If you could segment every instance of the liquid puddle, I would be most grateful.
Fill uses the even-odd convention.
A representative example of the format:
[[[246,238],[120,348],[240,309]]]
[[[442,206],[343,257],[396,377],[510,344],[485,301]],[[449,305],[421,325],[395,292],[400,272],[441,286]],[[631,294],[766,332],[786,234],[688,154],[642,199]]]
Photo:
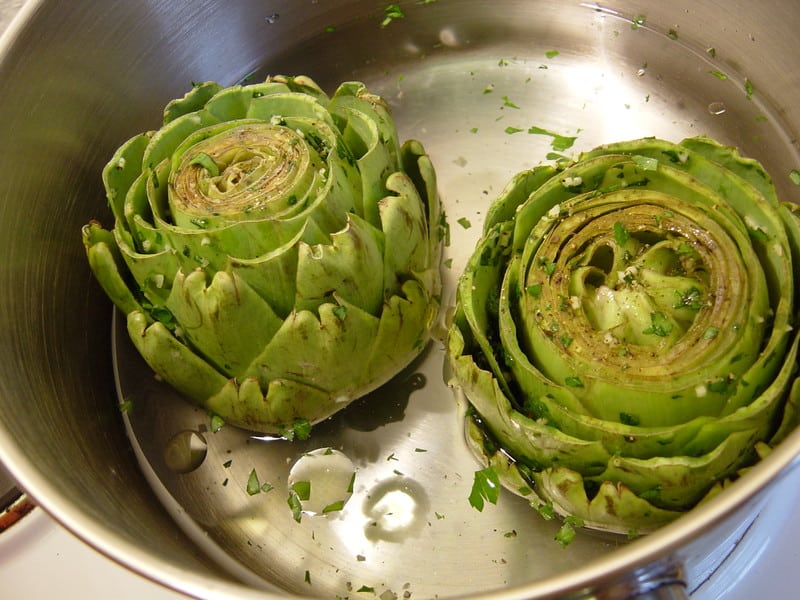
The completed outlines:
[[[312,515],[324,514],[341,510],[352,495],[356,468],[350,458],[340,451],[330,448],[320,448],[309,452],[300,457],[291,468],[288,478],[289,487],[298,498],[303,514]]]

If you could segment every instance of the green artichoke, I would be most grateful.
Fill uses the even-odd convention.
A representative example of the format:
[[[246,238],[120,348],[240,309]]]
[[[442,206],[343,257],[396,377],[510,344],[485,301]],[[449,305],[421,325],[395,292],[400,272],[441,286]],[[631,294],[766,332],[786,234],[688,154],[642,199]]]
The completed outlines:
[[[213,82],[200,84],[165,107],[163,127],[133,137],[118,150],[102,173],[115,224],[111,232],[92,221],[82,231],[89,263],[102,288],[126,316],[130,338],[151,368],[177,390],[229,423],[260,432],[290,431],[297,423],[317,423],[391,378],[424,349],[440,302],[441,211],[432,164],[419,141],[400,143],[387,103],[355,81],[342,84],[330,98],[308,77],[272,77],[261,83],[224,88]]]
[[[567,164],[538,166],[515,177],[493,204],[478,244],[458,284],[456,309],[447,344],[456,384],[467,398],[467,436],[474,449],[496,469],[509,488],[588,526],[618,532],[647,532],[677,517],[715,493],[761,457],[796,424],[798,336],[794,329],[797,310],[796,273],[800,267],[800,221],[793,205],[779,202],[772,181],[759,163],[702,136],[675,144],[651,138],[602,146]]]

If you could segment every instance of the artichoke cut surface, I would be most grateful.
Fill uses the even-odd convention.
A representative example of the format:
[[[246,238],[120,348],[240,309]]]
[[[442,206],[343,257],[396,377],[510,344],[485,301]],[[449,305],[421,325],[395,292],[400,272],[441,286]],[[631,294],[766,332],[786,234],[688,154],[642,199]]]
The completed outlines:
[[[94,221],[82,228],[89,264],[109,297],[126,316],[130,338],[155,373],[187,397],[232,424],[256,431],[280,433],[300,422],[312,424],[326,418],[394,376],[424,349],[440,303],[440,265],[443,225],[433,166],[422,145],[414,139],[401,144],[388,105],[358,82],[343,83],[330,98],[310,78],[276,76],[262,83],[223,88],[214,82],[198,84],[182,98],[168,103],[162,128],[137,135],[122,145],[104,169],[103,178],[115,225],[109,231]]]
[[[675,143],[650,138],[602,146],[565,165],[539,166],[517,175],[493,203],[480,240],[459,281],[457,305],[447,344],[455,381],[468,399],[467,433],[474,450],[496,468],[511,489],[591,527],[620,532],[646,532],[672,520],[713,495],[766,452],[796,425],[797,394],[796,273],[800,264],[800,227],[794,206],[778,200],[770,178],[759,163],[702,136]]]

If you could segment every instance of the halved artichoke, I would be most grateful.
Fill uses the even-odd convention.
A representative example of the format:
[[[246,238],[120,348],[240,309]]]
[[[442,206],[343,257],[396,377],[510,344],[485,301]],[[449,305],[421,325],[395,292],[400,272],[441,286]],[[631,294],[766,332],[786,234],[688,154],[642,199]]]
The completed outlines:
[[[539,166],[516,176],[492,205],[482,236],[459,282],[456,312],[447,343],[455,381],[468,400],[467,431],[472,447],[499,471],[509,488],[596,528],[620,532],[647,532],[673,519],[715,493],[795,426],[800,387],[797,383],[796,272],[800,265],[800,222],[793,206],[778,201],[772,181],[759,163],[707,138],[691,138],[677,144],[651,138],[602,146],[563,166]]]
[[[154,372],[189,398],[230,423],[261,432],[283,432],[299,422],[317,423],[391,378],[423,350],[439,307],[442,225],[434,169],[420,142],[411,140],[400,146],[394,121],[385,102],[356,81],[342,84],[330,98],[308,77],[277,77],[262,83],[224,88],[213,82],[200,84],[165,108],[162,128],[133,137],[116,152],[102,174],[116,226],[109,232],[93,221],[82,229],[90,266],[111,300],[126,316],[131,339]]]

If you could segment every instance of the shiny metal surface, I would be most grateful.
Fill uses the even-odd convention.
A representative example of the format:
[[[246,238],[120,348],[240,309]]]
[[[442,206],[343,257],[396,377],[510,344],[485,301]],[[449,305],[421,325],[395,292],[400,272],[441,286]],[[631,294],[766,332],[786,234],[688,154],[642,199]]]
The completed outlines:
[[[216,2],[42,2],[28,3],[25,17],[4,36],[0,54],[0,306],[0,458],[43,508],[99,550],[156,580],[197,597],[227,598],[285,594],[360,596],[359,588],[415,597],[482,595],[500,598],[583,597],[599,588],[613,590],[652,565],[684,564],[689,592],[711,566],[702,562],[711,549],[736,542],[763,502],[762,491],[790,466],[800,447],[797,433],[722,496],[653,535],[631,542],[583,533],[566,552],[552,540],[556,528],[509,494],[479,514],[466,503],[475,465],[463,446],[455,401],[444,380],[440,343],[385,389],[318,428],[307,446],[252,440],[228,428],[210,434],[207,419],[157,386],[120,342],[116,347],[122,397],[133,395],[129,440],[117,403],[110,336],[112,312],[86,268],[78,230],[88,218],[108,218],[98,174],[104,162],[128,135],[157,126],[162,105],[201,79],[233,83],[252,73],[307,73],[329,88],[342,79],[361,79],[391,101],[402,137],[419,137],[434,158],[452,235],[445,302],[451,302],[454,281],[478,234],[483,211],[512,174],[543,159],[551,149],[549,137],[505,131],[534,125],[578,138],[570,153],[604,142],[649,134],[675,139],[704,132],[734,145],[765,163],[784,197],[799,196],[787,173],[800,165],[796,137],[800,124],[798,46],[799,7],[777,0],[762,2],[614,1],[611,8],[556,0],[402,2],[406,16],[381,27],[385,2],[316,0]],[[286,504],[286,478],[290,463],[306,449],[327,446],[343,450],[357,464],[357,490],[340,516],[293,518]],[[164,443],[183,429],[203,429],[210,450],[201,468],[177,476],[163,467]],[[408,511],[408,521],[390,521],[375,500],[390,494]],[[252,469],[276,488],[250,497],[243,488]]]
[[[5,500],[16,493],[16,484],[14,480],[5,468],[0,463],[0,509],[4,508],[9,503]]]

